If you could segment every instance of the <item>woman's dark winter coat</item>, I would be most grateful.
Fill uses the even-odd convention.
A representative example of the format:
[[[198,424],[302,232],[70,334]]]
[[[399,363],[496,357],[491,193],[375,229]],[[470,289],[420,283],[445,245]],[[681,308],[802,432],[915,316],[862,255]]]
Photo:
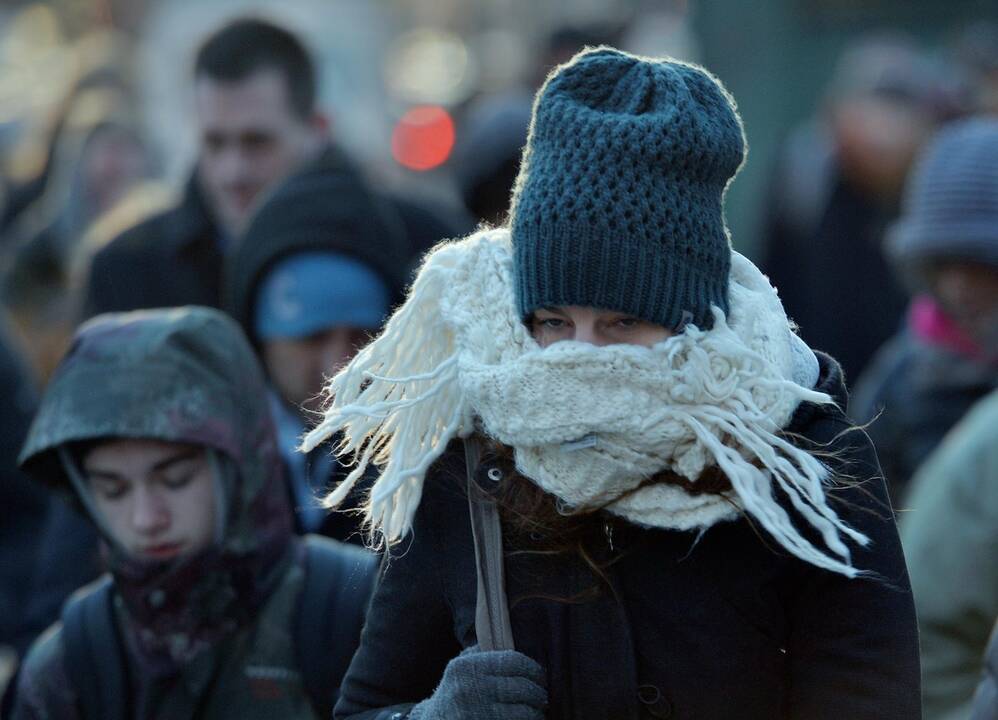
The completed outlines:
[[[989,720],[998,717],[998,622],[996,622],[984,659],[984,666],[981,680],[974,698],[972,714],[970,720]]]
[[[614,560],[606,571],[613,588],[572,602],[547,598],[571,598],[600,583],[580,558],[514,552],[506,531],[506,576],[515,646],[547,669],[550,719],[687,718],[691,719],[912,720],[920,717],[917,633],[911,592],[894,522],[871,443],[861,430],[844,433],[852,426],[838,408],[799,407],[788,430],[830,447],[840,456],[835,465],[852,478],[846,488],[833,491],[837,512],[872,539],[868,550],[854,550],[853,564],[879,577],[851,580],[804,563],[782,551],[746,519],[719,524],[702,534],[642,528],[608,516],[589,548],[597,561]],[[475,641],[476,575],[461,448],[456,445],[430,470],[412,534],[389,561],[369,613],[360,648],[345,679],[334,717],[366,720],[404,716],[411,706],[432,694],[448,661]],[[844,407],[847,399],[837,363],[822,355],[819,387]],[[487,487],[497,459],[485,456],[477,471],[477,481]]]

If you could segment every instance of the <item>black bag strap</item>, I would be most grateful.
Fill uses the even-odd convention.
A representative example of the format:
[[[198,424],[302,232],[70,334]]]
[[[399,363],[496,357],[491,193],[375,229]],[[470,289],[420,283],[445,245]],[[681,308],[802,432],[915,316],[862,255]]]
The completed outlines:
[[[484,650],[514,650],[514,644],[509,614],[504,575],[504,560],[500,517],[494,500],[485,493],[474,480],[480,458],[480,447],[478,439],[473,436],[464,441],[467,477],[467,490],[475,552],[477,580],[476,631],[479,646]]]
[[[298,665],[304,687],[319,717],[330,718],[339,694],[339,687],[359,643],[360,635],[376,577],[377,556],[359,547],[315,535],[308,535],[303,538],[305,549],[305,577],[296,620],[295,643]]]
[[[113,598],[113,582],[110,576],[105,576],[74,594],[64,606],[62,613],[62,639],[65,655],[65,667],[70,680],[76,691],[84,720],[126,720],[129,690],[124,654],[114,617]]]

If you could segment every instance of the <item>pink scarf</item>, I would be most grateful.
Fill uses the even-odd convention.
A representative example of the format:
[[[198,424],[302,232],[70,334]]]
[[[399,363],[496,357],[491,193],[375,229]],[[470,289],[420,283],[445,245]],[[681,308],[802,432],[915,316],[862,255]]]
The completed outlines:
[[[977,361],[986,361],[987,355],[983,348],[954,322],[944,311],[937,301],[929,295],[919,295],[912,300],[908,313],[908,324],[916,336],[928,344],[942,348]]]

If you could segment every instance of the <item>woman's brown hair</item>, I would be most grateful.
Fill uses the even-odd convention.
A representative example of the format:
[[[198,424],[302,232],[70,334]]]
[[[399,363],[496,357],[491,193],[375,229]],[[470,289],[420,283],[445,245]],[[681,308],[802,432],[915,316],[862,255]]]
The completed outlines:
[[[580,602],[598,594],[601,585],[613,590],[605,570],[622,556],[613,552],[600,554],[607,559],[597,559],[593,551],[596,544],[608,540],[605,536],[608,521],[602,511],[621,497],[611,499],[599,505],[580,508],[566,508],[553,496],[515,470],[514,449],[487,439],[484,452],[502,469],[503,478],[492,493],[497,503],[507,539],[507,553],[558,556],[581,559],[598,580],[598,584],[570,598],[547,598],[567,602]],[[662,483],[677,485],[693,495],[713,494],[725,497],[733,488],[719,467],[710,466],[694,483],[668,469],[647,479],[623,497],[650,485]],[[528,597],[512,599],[514,605]]]

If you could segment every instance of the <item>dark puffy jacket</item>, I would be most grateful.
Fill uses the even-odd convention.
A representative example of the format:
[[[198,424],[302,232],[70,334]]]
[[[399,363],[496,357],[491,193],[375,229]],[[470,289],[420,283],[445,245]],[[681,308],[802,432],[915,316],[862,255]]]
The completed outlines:
[[[583,562],[569,557],[507,552],[505,568],[515,648],[538,661],[546,670],[550,703],[547,717],[559,720],[664,718],[774,720],[916,720],[920,717],[918,648],[913,601],[893,517],[871,445],[861,430],[842,434],[851,425],[840,409],[806,405],[799,408],[788,429],[819,443],[829,443],[857,483],[836,495],[839,514],[873,540],[868,550],[854,551],[853,564],[880,577],[850,580],[777,552],[745,519],[716,525],[702,534],[642,528],[605,516],[612,527],[612,548],[598,527],[586,548],[597,561],[617,560],[605,568],[614,591],[568,603],[550,598],[571,598],[601,584]],[[400,554],[389,561],[371,607],[360,648],[345,679],[335,717],[362,720],[403,717],[412,705],[432,695],[449,660],[475,642],[476,574],[461,447],[456,445],[430,470],[412,534]],[[841,407],[846,400],[840,369],[824,355],[818,389],[832,394]],[[477,481],[487,488],[490,472],[505,467],[486,454],[477,470]]]
[[[29,615],[35,601],[29,590],[29,581],[37,561],[37,544],[49,507],[48,496],[17,469],[17,454],[27,432],[37,401],[34,385],[26,366],[18,354],[4,323],[0,320],[0,387],[4,388],[0,421],[0,505],[3,509],[4,519],[0,526],[0,645],[11,645],[18,654],[24,651],[36,632],[44,628],[32,626]]]
[[[825,132],[809,125],[793,134],[784,147],[782,159],[771,182],[763,230],[760,268],[771,278],[790,317],[799,324],[801,335],[811,346],[831,354],[839,360],[851,387],[879,347],[895,332],[902,319],[907,298],[882,249],[883,232],[897,213],[851,185],[845,178]]]
[[[222,303],[223,247],[220,228],[216,225],[196,177],[192,175],[187,184],[180,205],[152,216],[113,239],[93,257],[84,302],[84,318],[102,313],[188,305],[220,307]],[[416,256],[443,239],[461,236],[472,229],[469,218],[408,198],[393,196],[388,201],[400,215],[411,256]],[[360,178],[360,170],[336,146],[330,146],[313,162],[329,171],[336,171],[352,178]]]
[[[972,712],[970,720],[995,720],[998,716],[998,622],[992,633],[985,658],[982,678],[974,698]]]
[[[905,329],[884,346],[856,385],[849,411],[858,423],[870,423],[868,431],[876,449],[895,507],[907,508],[906,495],[911,478],[947,433],[975,403],[998,386],[998,369],[970,359],[951,350],[922,341],[911,329]]]
[[[213,219],[196,177],[191,175],[179,204],[149,217],[114,238],[97,252],[92,259],[83,302],[83,316],[87,318],[103,313],[189,305],[219,307],[220,277],[222,250],[220,232]]]

